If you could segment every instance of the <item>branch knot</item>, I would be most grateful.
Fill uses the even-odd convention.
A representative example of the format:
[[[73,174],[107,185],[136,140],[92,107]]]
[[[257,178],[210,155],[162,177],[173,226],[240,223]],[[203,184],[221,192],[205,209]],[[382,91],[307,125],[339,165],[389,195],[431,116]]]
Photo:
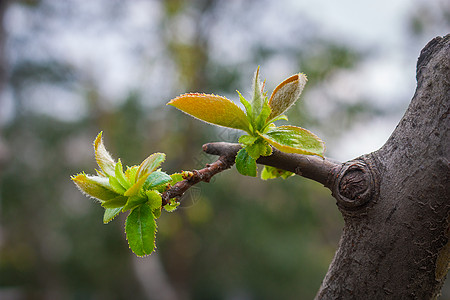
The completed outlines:
[[[337,203],[340,209],[344,211],[354,211],[366,206],[371,199],[376,199],[376,195],[378,192],[378,180],[376,175],[368,160],[360,158],[359,159],[347,162],[342,166],[335,179],[332,189],[333,196],[337,199]]]

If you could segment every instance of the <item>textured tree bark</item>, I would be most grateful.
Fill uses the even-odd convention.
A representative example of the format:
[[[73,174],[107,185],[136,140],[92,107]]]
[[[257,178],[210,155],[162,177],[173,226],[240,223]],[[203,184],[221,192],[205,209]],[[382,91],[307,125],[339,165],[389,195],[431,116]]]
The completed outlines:
[[[450,105],[450,35],[433,39],[422,51],[417,64],[417,89],[408,109],[395,130],[384,146],[377,151],[345,163],[332,184],[332,192],[345,219],[345,224],[338,249],[315,299],[432,299],[438,296],[449,268],[450,248],[449,238],[450,232],[450,158],[449,119]]]
[[[330,189],[344,218],[345,222],[338,249],[315,299],[432,299],[438,296],[449,268],[450,252],[450,140],[449,135],[450,117],[450,36],[434,38],[422,51],[417,64],[417,87],[416,92],[405,114],[387,142],[381,149],[342,164],[316,157],[283,153],[274,149],[272,156],[258,158],[257,163],[278,167],[317,181]],[[226,143],[211,143],[203,146],[205,152],[227,158],[231,166],[241,145]]]
[[[331,190],[345,221],[338,249],[315,299],[435,299],[439,294],[449,269],[450,253],[450,139],[449,135],[450,121],[450,35],[433,39],[422,51],[417,64],[417,87],[416,92],[405,114],[384,146],[377,151],[341,164],[318,157],[284,153],[274,149],[272,155],[258,158],[257,162],[287,170],[319,182]],[[202,146],[206,153],[220,156],[218,161],[199,171],[194,171],[193,176],[173,187],[166,197],[179,196],[192,185],[202,181],[208,181],[214,175],[234,165],[234,159],[241,145],[228,143],[211,143]]]

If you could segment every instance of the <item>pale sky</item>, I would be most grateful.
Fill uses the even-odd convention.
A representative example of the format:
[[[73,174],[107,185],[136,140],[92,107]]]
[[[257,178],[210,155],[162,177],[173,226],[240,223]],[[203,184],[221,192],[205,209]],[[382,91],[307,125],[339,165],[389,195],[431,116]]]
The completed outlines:
[[[312,23],[315,27],[314,34],[319,34],[324,38],[348,44],[362,51],[374,51],[356,69],[339,73],[302,99],[311,110],[326,117],[329,94],[333,94],[350,102],[362,98],[372,99],[381,108],[393,107],[402,108],[396,113],[360,123],[344,134],[342,139],[326,146],[333,157],[340,160],[347,160],[380,148],[397,124],[415,90],[415,64],[421,49],[432,37],[448,33],[449,28],[438,28],[427,33],[420,41],[411,39],[407,30],[407,18],[413,10],[412,3],[425,3],[427,0],[389,0],[369,1],[347,0],[334,1],[326,0],[285,0],[281,1],[270,1],[250,12],[243,11],[249,19],[248,26],[258,28],[248,32],[259,32],[271,43],[289,43],[289,36],[282,31],[289,26],[289,22]],[[60,18],[41,20],[31,18],[26,9],[21,6],[12,6],[5,18],[5,26],[8,33],[18,41],[22,37],[30,37],[32,26],[45,26],[50,29],[50,35],[33,38],[34,44],[8,51],[10,61],[29,55],[46,58],[48,56],[69,62],[78,68],[88,71],[89,77],[85,81],[92,81],[101,92],[107,104],[124,98],[132,88],[152,92],[154,104],[166,102],[170,96],[167,92],[176,89],[164,76],[175,76],[171,63],[161,59],[165,50],[159,46],[160,42],[152,30],[156,31],[160,18],[158,1],[135,1],[129,3],[117,24],[109,26],[78,26],[79,22],[72,23]],[[69,121],[86,111],[80,94],[75,94],[61,88],[42,85],[24,93],[34,95],[27,108],[47,113],[50,108],[63,119]],[[240,36],[227,34],[232,28],[246,23],[218,17],[211,31],[221,38],[211,41],[212,56],[238,62],[248,58],[248,48],[239,46],[246,43],[246,32],[241,30]],[[260,67],[269,84],[273,84],[297,72],[285,57],[274,57]],[[12,98],[6,89],[0,103],[0,125],[5,123],[12,115]],[[76,7],[80,15],[94,16],[104,1],[91,3],[80,1]],[[183,36],[188,40],[196,18],[182,18],[174,25],[183,29]],[[224,14],[239,11],[246,2],[241,0],[221,2]],[[130,46],[131,37],[148,43]],[[138,50],[151,48],[143,57]],[[54,5],[64,5],[65,2],[50,2]],[[327,136],[321,136],[327,142]]]

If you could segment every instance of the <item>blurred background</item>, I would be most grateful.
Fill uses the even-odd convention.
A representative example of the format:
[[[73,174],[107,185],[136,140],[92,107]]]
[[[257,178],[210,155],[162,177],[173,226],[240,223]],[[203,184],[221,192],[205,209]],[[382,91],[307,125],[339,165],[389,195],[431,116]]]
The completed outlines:
[[[164,104],[183,92],[202,92],[220,94],[237,101],[236,89],[248,96],[254,71],[259,66],[269,94],[281,80],[299,71],[307,74],[309,81],[300,101],[289,112],[290,123],[310,129],[326,142],[328,157],[344,161],[375,150],[382,146],[400,119],[415,91],[415,64],[421,50],[430,39],[450,32],[450,3],[444,0],[316,1],[172,0],[160,1],[2,0],[0,7],[0,299],[313,299],[338,245],[342,220],[329,191],[319,184],[300,177],[268,181],[240,176],[234,168],[214,177],[211,184],[198,184],[185,195],[181,208],[172,214],[164,213],[158,221],[157,252],[146,258],[136,258],[128,248],[123,231],[125,215],[106,225],[102,224],[103,208],[77,191],[69,176],[82,171],[93,174],[96,167],[92,143],[98,132],[103,131],[106,147],[127,165],[136,165],[153,152],[165,152],[168,158],[162,169],[168,172],[197,169],[216,159],[201,152],[202,144],[215,141],[235,142],[241,133],[206,125]],[[450,291],[447,284],[440,299],[450,299]]]

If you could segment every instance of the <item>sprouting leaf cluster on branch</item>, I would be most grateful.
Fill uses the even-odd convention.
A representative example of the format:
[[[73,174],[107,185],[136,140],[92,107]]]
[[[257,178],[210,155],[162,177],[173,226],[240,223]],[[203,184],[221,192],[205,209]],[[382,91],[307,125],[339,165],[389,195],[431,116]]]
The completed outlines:
[[[212,124],[242,130],[247,133],[239,138],[241,149],[232,158],[221,156],[215,163],[209,164],[202,170],[190,172],[186,171],[169,175],[159,168],[166,158],[164,153],[155,153],[146,158],[141,164],[124,169],[120,158],[116,163],[103,145],[102,132],[98,135],[94,142],[95,157],[100,170],[96,170],[97,175],[77,174],[71,178],[81,191],[99,201],[105,210],[103,220],[105,224],[109,222],[122,212],[129,212],[126,220],[125,231],[130,249],[138,256],[150,255],[155,250],[155,236],[157,229],[156,219],[160,217],[162,208],[169,212],[174,211],[180,204],[179,199],[189,187],[201,181],[209,181],[211,177],[236,163],[236,168],[241,174],[255,177],[257,173],[256,160],[262,156],[266,157],[272,155],[273,147],[283,152],[307,155],[317,155],[323,158],[324,144],[316,135],[300,127],[286,125],[277,127],[274,122],[281,119],[288,120],[284,114],[298,99],[307,81],[305,74],[296,74],[286,79],[276,87],[269,99],[260,81],[258,67],[253,82],[252,97],[249,102],[238,92],[240,101],[245,108],[245,112],[229,99],[221,96],[195,93],[185,94],[171,100],[168,104],[173,106],[194,117]],[[279,177],[286,178],[294,174],[292,172],[265,165],[261,175],[262,180]]]
[[[172,186],[190,176],[190,172],[177,173],[170,175],[158,169],[165,159],[165,153],[155,153],[146,158],[139,166],[127,167],[124,173],[120,158],[116,163],[103,145],[102,132],[95,139],[94,145],[95,157],[100,170],[96,170],[98,175],[88,175],[84,173],[77,174],[71,178],[81,191],[99,201],[105,210],[103,221],[106,224],[116,217],[121,212],[131,211],[126,220],[125,230],[130,249],[139,256],[151,254],[155,248],[156,220],[161,215],[162,203],[162,194]],[[170,212],[176,209],[179,204],[175,199],[164,205],[164,209]]]
[[[299,98],[307,81],[306,76],[302,73],[291,76],[277,86],[269,99],[259,78],[259,67],[254,76],[251,101],[247,101],[238,91],[240,101],[245,108],[245,112],[238,107],[235,103],[225,97],[208,94],[191,93],[182,95],[167,103],[194,117],[212,124],[245,131],[247,134],[240,137],[239,142],[243,147],[236,156],[236,168],[241,174],[255,177],[257,175],[256,160],[261,156],[269,156],[272,152],[272,146],[284,152],[311,155],[317,155],[323,157],[324,149],[324,143],[315,135],[309,131],[300,127],[292,126],[276,126],[274,122],[280,120],[288,120],[284,114]],[[262,178],[266,179],[281,176],[286,177],[292,174],[266,166],[262,173]]]

